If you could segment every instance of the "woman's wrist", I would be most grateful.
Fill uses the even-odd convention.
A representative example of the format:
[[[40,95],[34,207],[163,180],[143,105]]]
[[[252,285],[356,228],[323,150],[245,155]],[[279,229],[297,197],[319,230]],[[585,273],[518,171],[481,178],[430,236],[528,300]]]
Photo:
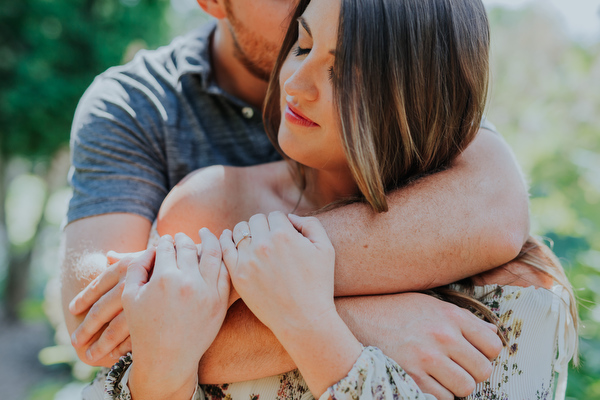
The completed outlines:
[[[133,400],[160,400],[158,399],[188,400],[192,399],[198,385],[198,380],[197,369],[191,371],[178,368],[170,368],[165,366],[165,368],[148,368],[147,365],[141,362],[133,362],[130,367],[129,379],[128,386]]]
[[[317,398],[329,387],[345,377],[352,368],[362,351],[362,346],[334,309],[319,316],[303,327],[274,331],[275,335],[295,362],[306,381],[313,395]]]

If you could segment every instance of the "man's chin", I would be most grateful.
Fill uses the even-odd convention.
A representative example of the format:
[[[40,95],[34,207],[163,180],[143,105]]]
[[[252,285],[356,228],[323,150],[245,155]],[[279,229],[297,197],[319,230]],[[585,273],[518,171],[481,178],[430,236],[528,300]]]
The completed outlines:
[[[235,55],[238,60],[245,68],[251,75],[265,82],[268,82],[270,78],[271,72],[270,70],[267,71],[251,61],[249,58],[239,51],[236,51]]]

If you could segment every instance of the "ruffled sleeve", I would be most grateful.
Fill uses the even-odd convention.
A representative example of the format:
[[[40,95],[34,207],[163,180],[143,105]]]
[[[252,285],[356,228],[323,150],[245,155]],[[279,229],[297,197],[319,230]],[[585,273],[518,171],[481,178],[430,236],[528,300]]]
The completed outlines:
[[[121,357],[117,363],[111,368],[106,378],[105,385],[105,400],[131,400],[131,394],[127,384],[131,366],[133,362],[131,353],[129,353],[125,356]],[[192,400],[205,400],[204,394],[200,387],[196,384],[196,389],[191,399]]]
[[[396,363],[391,359],[383,354],[377,347],[365,347],[351,370],[346,377],[326,390],[319,400],[377,400],[381,399],[414,400],[435,400],[434,396],[422,392],[412,378]]]

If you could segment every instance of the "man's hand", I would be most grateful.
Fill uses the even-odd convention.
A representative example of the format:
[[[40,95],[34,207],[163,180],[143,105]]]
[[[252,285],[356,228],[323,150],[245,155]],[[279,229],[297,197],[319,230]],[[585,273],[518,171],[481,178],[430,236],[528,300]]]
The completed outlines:
[[[121,299],[125,279],[128,267],[134,259],[143,253],[120,254],[110,251],[107,255],[109,266],[69,303],[69,310],[73,315],[77,315],[88,312],[83,321],[71,336],[71,341],[80,358],[90,365],[113,365],[119,358],[131,350],[131,342],[129,338],[129,331],[123,309]],[[148,272],[152,269],[152,264],[144,265]]]
[[[405,293],[393,295],[346,298],[337,299],[336,306],[340,315],[356,336],[365,345],[373,345],[378,347],[388,356],[396,361],[415,381],[424,392],[432,394],[439,400],[453,400],[454,396],[461,397],[468,396],[474,389],[476,384],[489,378],[492,371],[491,361],[501,352],[502,343],[496,333],[497,329],[494,325],[484,322],[465,310],[427,295],[418,293]]]

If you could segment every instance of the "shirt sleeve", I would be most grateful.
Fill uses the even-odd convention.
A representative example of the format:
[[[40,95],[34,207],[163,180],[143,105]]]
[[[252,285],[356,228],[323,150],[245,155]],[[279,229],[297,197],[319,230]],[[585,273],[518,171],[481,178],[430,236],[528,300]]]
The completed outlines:
[[[434,396],[422,392],[411,377],[396,363],[375,347],[365,347],[348,375],[340,381],[327,389],[319,400],[370,400],[387,399],[410,400],[435,400]]]
[[[71,151],[72,163],[69,179],[73,192],[67,216],[67,224],[78,219],[101,214],[120,212],[138,214],[150,220],[154,219],[162,202],[168,191],[168,175],[164,139],[168,118],[161,106],[160,96],[155,89],[132,77],[119,73],[107,74],[98,77],[83,96],[76,110],[71,133]]]

